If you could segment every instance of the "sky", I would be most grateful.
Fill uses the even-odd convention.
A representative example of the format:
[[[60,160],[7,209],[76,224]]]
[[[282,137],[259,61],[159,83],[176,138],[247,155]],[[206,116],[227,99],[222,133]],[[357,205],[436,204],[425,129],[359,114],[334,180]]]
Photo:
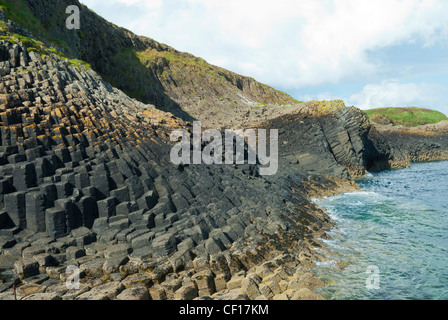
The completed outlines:
[[[443,0],[220,0],[81,0],[81,2],[108,20],[137,34],[145,36],[200,57],[211,63],[257,80],[287,93],[300,101],[342,99],[348,105],[366,109],[378,107],[401,107],[414,106],[432,108],[448,114],[448,1]]]

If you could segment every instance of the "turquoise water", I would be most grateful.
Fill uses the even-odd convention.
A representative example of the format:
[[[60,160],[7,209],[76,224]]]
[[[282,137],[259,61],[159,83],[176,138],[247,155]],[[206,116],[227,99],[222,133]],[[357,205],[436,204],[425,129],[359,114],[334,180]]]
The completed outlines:
[[[318,292],[328,299],[406,300],[410,299],[427,300],[448,299],[448,162],[418,163],[407,169],[386,171],[372,174],[358,182],[363,192],[357,193],[349,193],[316,201],[322,207],[326,209],[335,222],[335,229],[331,232],[332,240],[325,241],[332,254],[326,254],[331,262],[319,263],[315,271],[320,278],[326,281],[329,285]]]

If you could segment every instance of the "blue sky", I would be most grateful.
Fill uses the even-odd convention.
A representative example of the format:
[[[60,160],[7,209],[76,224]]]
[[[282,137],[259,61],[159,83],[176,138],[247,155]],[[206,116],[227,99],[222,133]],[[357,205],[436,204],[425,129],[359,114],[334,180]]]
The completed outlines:
[[[318,100],[343,99],[347,105],[354,105],[362,109],[393,106],[397,107],[414,106],[434,108],[448,114],[448,0],[284,0],[278,1],[252,0],[82,0],[80,1],[108,20],[127,29],[203,58],[209,62],[255,79],[288,93],[298,100]]]

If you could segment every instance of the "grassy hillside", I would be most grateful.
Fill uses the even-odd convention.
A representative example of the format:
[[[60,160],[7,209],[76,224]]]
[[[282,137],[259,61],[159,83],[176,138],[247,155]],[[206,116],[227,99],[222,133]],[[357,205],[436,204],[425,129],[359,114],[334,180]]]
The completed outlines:
[[[17,34],[16,39],[33,41],[31,50],[37,51],[41,54],[50,54],[44,47],[52,48],[52,52],[68,58],[75,63],[84,63],[97,72],[106,80],[132,97],[187,120],[197,119],[204,121],[215,118],[219,123],[235,118],[235,111],[244,115],[257,105],[278,105],[282,106],[300,103],[289,95],[258,82],[254,79],[240,75],[208,63],[202,59],[180,51],[149,38],[136,35],[107,21],[76,0],[0,0],[0,9],[4,12],[5,18],[13,21],[26,29],[23,33],[20,28],[1,34],[6,25],[0,22],[0,36],[7,37]],[[65,26],[65,8],[69,5],[76,5],[80,8],[81,30],[68,30]]]
[[[49,35],[39,19],[36,18],[24,2],[20,0],[0,0],[0,9],[5,17],[5,18],[16,22],[30,32],[33,36],[33,38],[15,33],[9,29],[4,21],[0,19],[0,40],[7,40],[13,43],[22,42],[27,48],[28,53],[32,51],[39,53],[41,56],[50,55],[57,56],[60,58],[67,58],[71,64],[75,66],[80,66],[82,65],[87,68],[91,68],[90,64],[82,60],[73,58],[71,59],[66,57],[62,51],[66,51],[68,46],[65,42]],[[42,39],[42,41],[37,39],[37,38]]]
[[[429,109],[413,107],[409,107],[405,108],[382,108],[366,110],[365,111],[371,120],[377,123],[384,124],[389,124],[406,126],[413,127],[421,125],[429,124],[433,124],[437,123],[441,121],[448,120],[448,117],[441,112]]]
[[[29,31],[34,35],[39,35],[40,38],[44,40],[48,43],[56,46],[62,49],[68,49],[67,44],[63,41],[57,38],[51,36],[47,31],[46,27],[32,12],[27,5],[23,0],[0,0],[0,10],[2,10],[4,14],[6,19],[12,20],[22,26]],[[4,21],[0,21],[0,31],[7,32],[6,26]],[[61,19],[65,19],[62,13],[61,15]]]

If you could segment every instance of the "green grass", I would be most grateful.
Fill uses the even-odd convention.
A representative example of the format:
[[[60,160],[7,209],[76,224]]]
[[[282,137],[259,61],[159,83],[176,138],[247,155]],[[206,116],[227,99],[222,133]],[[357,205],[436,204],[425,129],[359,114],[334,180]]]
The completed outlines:
[[[44,43],[40,41],[24,36],[17,34],[13,34],[11,38],[16,39],[23,43],[25,46],[34,48],[39,49],[37,48],[42,48],[44,45]]]
[[[374,121],[379,119],[383,116],[383,119],[389,120],[395,125],[399,125],[413,127],[421,125],[429,124],[433,124],[437,123],[441,121],[448,120],[448,117],[442,113],[434,110],[414,107],[409,107],[405,108],[384,108],[365,110],[368,116]]]
[[[69,59],[69,61],[73,66],[78,67],[82,66],[88,69],[91,69],[91,65],[88,63],[82,60],[76,59]]]
[[[147,68],[142,63],[136,50],[129,48],[130,49],[125,49],[111,57],[110,62],[116,69],[112,72],[102,74],[103,78],[111,83],[115,86],[120,88],[129,96],[138,100],[147,102],[146,96],[147,90],[151,91],[156,89],[156,85],[152,77],[149,77]]]
[[[0,36],[0,40],[8,40],[12,43],[19,41],[26,46],[28,52],[35,52],[43,56],[55,56],[64,59],[68,58],[61,52],[60,48],[68,49],[67,44],[63,41],[50,36],[43,25],[41,24],[40,20],[35,17],[23,0],[0,0],[0,9],[5,12],[5,17],[20,24],[32,33],[41,35],[46,43],[29,37],[14,33],[15,34],[9,33],[4,22],[0,20],[0,28],[7,33],[5,36]],[[69,59],[70,64],[75,67],[80,67],[82,66],[88,69],[91,69],[90,63],[77,59]]]
[[[179,87],[186,88],[184,93],[190,95],[206,86],[211,86],[215,88],[228,88],[231,81],[236,88],[235,79],[239,81],[238,76],[218,67],[208,64],[205,60],[186,53],[181,53],[163,45],[159,51],[148,45],[148,49],[139,51],[134,48],[117,49],[117,53],[105,58],[109,67],[102,74],[103,78],[124,91],[132,97],[144,102],[154,103],[155,100],[160,105],[165,105],[169,97],[165,94],[163,84],[174,80]],[[27,44],[28,51],[34,51],[46,56],[55,55],[65,58],[60,52],[65,52],[68,58],[78,58],[64,41],[55,38],[50,35],[50,31],[55,24],[64,22],[65,12],[52,12],[51,19],[38,19],[29,8],[27,2],[23,0],[0,0],[0,8],[4,11],[6,19],[12,20],[21,25],[32,33],[34,38],[44,41],[45,45],[35,42],[28,38],[18,35],[14,37],[6,32],[10,36],[9,41],[20,41]],[[247,87],[254,92],[260,103],[288,104],[297,102],[285,94],[246,78],[250,83]],[[87,63],[76,60],[70,60],[72,65],[90,67]],[[81,30],[77,33],[81,39],[91,39]],[[5,24],[0,24],[0,29],[6,28]]]
[[[63,59],[66,58],[64,54],[55,48],[51,46],[47,46],[41,41],[28,37],[17,34],[9,34],[5,36],[0,36],[0,40],[8,40],[12,43],[21,42],[26,48],[28,52],[36,52],[43,56],[56,56]],[[69,60],[73,65],[78,66],[82,64],[88,68],[90,68],[90,65],[84,61],[73,59],[73,61]]]
[[[325,100],[321,101],[317,101],[313,100],[308,102],[308,104],[311,108],[313,111],[315,115],[322,116],[331,114],[335,114],[342,110],[346,108],[344,101],[340,100],[333,100],[327,101]]]
[[[6,23],[2,20],[0,20],[0,31],[6,31]]]
[[[215,81],[226,81],[225,77],[217,73],[204,59],[192,56],[192,55],[184,53],[176,53],[168,51],[160,51],[153,49],[148,49],[144,51],[136,52],[136,56],[137,56],[141,64],[148,68],[153,68],[157,65],[163,65],[165,64],[173,66],[173,65],[177,66],[182,70],[189,70],[196,74],[201,76],[208,75],[213,77]]]
[[[5,18],[13,21],[21,25],[30,32],[34,35],[39,35],[44,38],[45,41],[53,44],[57,47],[67,49],[69,48],[67,44],[63,41],[59,39],[53,37],[49,35],[46,28],[36,16],[32,12],[28,7],[26,3],[22,0],[0,0],[0,9],[4,11],[5,15]],[[6,25],[1,20],[0,24],[0,28],[2,31],[6,31]]]
[[[144,102],[150,102],[148,99],[152,92],[164,89],[158,78],[163,79],[167,77],[173,77],[179,85],[191,86],[195,79],[207,77],[215,82],[226,81],[224,77],[220,75],[209,65],[202,59],[187,54],[168,51],[160,51],[150,48],[143,51],[139,51],[130,48],[122,51],[111,57],[111,64],[117,67],[113,74],[104,74],[103,77],[108,81],[120,88],[130,96]]]
[[[39,19],[33,15],[33,14],[24,2],[20,0],[0,0],[0,9],[5,10],[5,17],[10,20],[12,20],[22,25],[27,29],[34,33],[38,32],[43,33],[45,30],[41,24]]]

